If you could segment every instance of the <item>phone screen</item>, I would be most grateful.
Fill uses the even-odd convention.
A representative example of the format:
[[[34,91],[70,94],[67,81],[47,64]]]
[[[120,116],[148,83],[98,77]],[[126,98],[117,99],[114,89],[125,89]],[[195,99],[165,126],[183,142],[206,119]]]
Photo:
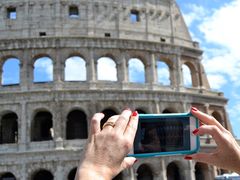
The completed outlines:
[[[145,118],[143,117],[139,119],[139,125],[135,139],[134,144],[134,154],[148,153],[161,152],[182,151],[186,150],[190,150],[191,147],[190,142],[190,122],[189,117],[175,117],[153,118]]]

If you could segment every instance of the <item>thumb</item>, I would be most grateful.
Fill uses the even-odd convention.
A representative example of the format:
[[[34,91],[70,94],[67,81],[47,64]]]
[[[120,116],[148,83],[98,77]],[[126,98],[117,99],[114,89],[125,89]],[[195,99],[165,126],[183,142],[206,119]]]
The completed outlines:
[[[125,157],[121,165],[121,171],[125,169],[130,168],[132,165],[133,167],[133,164],[138,160],[134,157]]]

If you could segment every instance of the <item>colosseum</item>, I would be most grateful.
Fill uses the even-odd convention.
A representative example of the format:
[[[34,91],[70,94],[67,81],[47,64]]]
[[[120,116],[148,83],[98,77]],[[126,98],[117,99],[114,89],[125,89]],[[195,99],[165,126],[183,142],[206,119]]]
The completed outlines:
[[[200,48],[198,43],[192,40],[179,8],[174,0],[81,0],[0,0],[0,75],[1,79],[0,94],[0,180],[73,180],[85,142],[88,136],[89,120],[95,112],[103,112],[106,116],[103,122],[112,115],[120,113],[122,109],[128,107],[141,113],[161,113],[188,112],[192,105],[218,119],[227,129],[231,130],[225,107],[227,100],[222,93],[211,90],[201,61],[203,52]],[[163,157],[140,159],[133,167],[122,172],[113,179],[118,180],[136,179],[141,180],[210,180],[224,171],[213,166],[184,160],[182,156],[167,156]],[[208,136],[201,136],[201,151],[210,151],[216,147],[212,138]]]

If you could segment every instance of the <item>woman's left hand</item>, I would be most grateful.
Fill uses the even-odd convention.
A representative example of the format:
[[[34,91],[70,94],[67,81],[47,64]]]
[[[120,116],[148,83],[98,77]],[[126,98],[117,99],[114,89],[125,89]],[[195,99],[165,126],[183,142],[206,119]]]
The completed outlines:
[[[130,110],[124,110],[120,115],[116,115],[109,118],[101,131],[100,123],[104,116],[104,114],[100,113],[96,113],[93,117],[91,121],[91,128],[89,137],[88,142],[79,167],[77,172],[76,179],[105,179],[103,180],[111,179],[123,170],[127,168],[132,166],[137,159],[133,157],[126,157],[132,148],[138,124],[138,114],[136,111],[132,113]]]

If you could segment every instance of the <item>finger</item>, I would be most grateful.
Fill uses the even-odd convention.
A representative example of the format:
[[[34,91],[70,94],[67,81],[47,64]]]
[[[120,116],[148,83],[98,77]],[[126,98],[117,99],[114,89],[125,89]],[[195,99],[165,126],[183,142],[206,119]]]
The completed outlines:
[[[204,125],[200,127],[199,127],[197,132],[193,134],[197,135],[201,135],[208,134],[212,136],[218,146],[220,146],[224,143],[221,142],[225,142],[222,136],[223,132],[215,125]]]
[[[204,163],[211,164],[215,164],[216,160],[216,157],[214,153],[195,153],[197,154],[188,155],[183,158],[186,160],[193,160]]]
[[[121,171],[128,168],[132,167],[133,165],[137,160],[135,157],[125,157],[121,165]]]
[[[90,136],[97,133],[101,131],[100,124],[101,120],[104,118],[104,114],[102,113],[98,113],[94,114],[94,115],[91,120],[91,123]]]
[[[132,114],[131,110],[127,110],[129,109],[125,110],[120,114],[120,115],[115,124],[115,128],[114,128],[118,133],[122,133],[122,135],[125,131],[127,125],[130,119],[131,114]]]
[[[102,131],[103,129],[104,131],[113,129],[115,125],[117,120],[119,117],[119,115],[113,115],[115,116],[111,116],[103,125]],[[114,126],[111,125],[112,123],[113,125]]]
[[[138,112],[136,111],[134,112],[133,112],[131,116],[127,126],[125,130],[124,135],[126,138],[127,139],[131,142],[133,142],[135,137],[138,126]]]
[[[201,121],[205,124],[210,125],[217,125],[215,126],[219,127],[219,129],[223,130],[225,129],[214,117],[204,113],[193,107],[191,109],[191,113]]]

